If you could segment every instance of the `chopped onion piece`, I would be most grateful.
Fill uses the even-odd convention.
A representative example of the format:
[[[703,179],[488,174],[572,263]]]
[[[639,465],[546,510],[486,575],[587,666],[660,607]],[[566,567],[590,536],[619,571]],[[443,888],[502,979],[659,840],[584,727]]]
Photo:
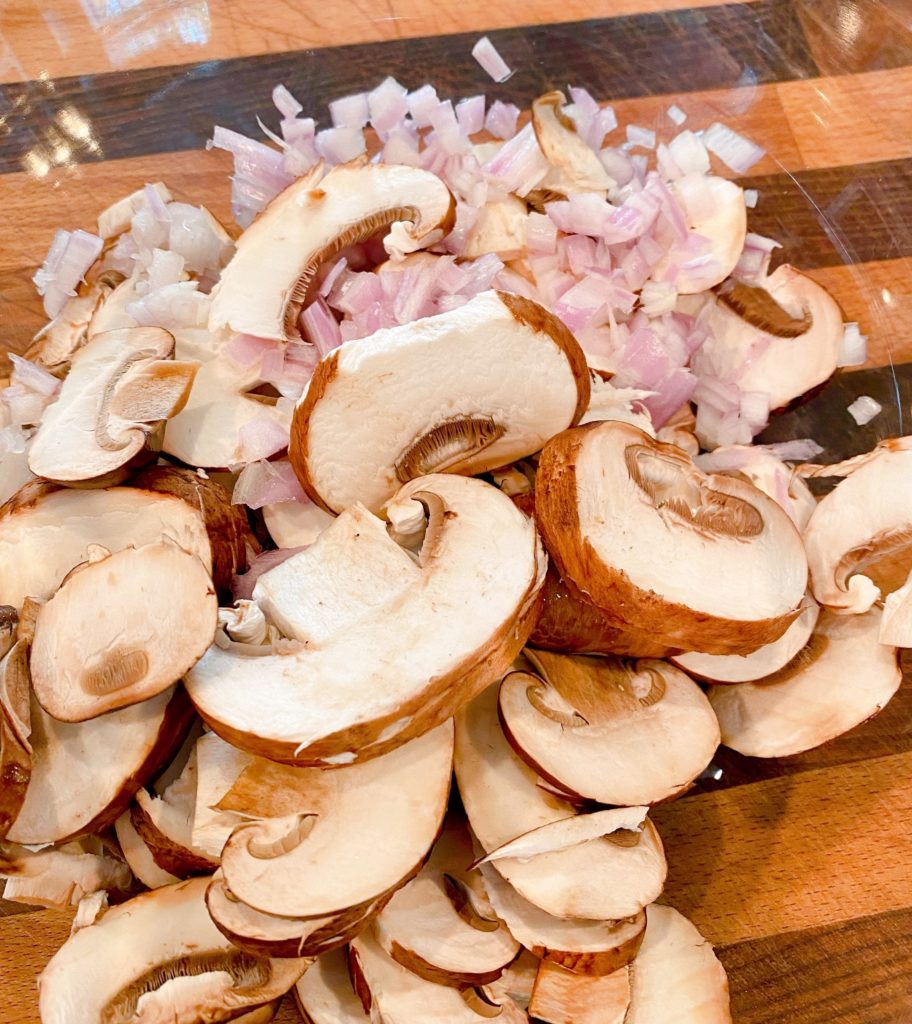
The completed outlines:
[[[362,129],[338,127],[325,129],[315,135],[315,144],[317,152],[331,165],[342,164],[354,159],[366,152],[366,143]]]
[[[756,208],[759,197],[759,192],[755,189],[744,189],[744,196],[745,206],[750,209]]]
[[[867,337],[861,334],[857,323],[849,322],[844,325],[844,332],[837,364],[840,367],[861,365],[867,361]]]
[[[260,362],[267,352],[278,347],[278,343],[268,339],[264,339],[246,334],[238,334],[224,348],[224,354],[242,366],[252,366]]]
[[[367,95],[371,124],[382,140],[386,138],[387,133],[407,115],[409,110],[407,98],[408,94],[406,89],[392,77],[388,77]]]
[[[488,75],[497,83],[503,83],[512,75],[512,71],[487,36],[483,36],[475,45],[471,51],[474,58]]]
[[[302,111],[303,107],[283,84],[278,84],[273,88],[272,98],[274,105],[283,118],[294,118]]]
[[[407,94],[406,101],[408,111],[417,127],[422,128],[430,126],[429,112],[439,104],[439,99],[435,88],[428,83],[416,90]]]
[[[263,415],[258,415],[240,428],[238,435],[238,442],[239,463],[244,464],[267,458],[288,446],[288,431],[273,418]]]
[[[804,438],[787,441],[755,446],[764,450],[782,461],[797,462],[805,462],[816,457],[825,450],[812,439]]]
[[[674,124],[679,127],[685,123],[687,119],[687,115],[683,109],[676,104],[672,104],[667,110],[667,115]]]
[[[32,278],[39,295],[43,296],[45,313],[52,319],[59,314],[69,297],[75,295],[77,286],[84,278],[86,273],[101,253],[104,243],[100,237],[81,230],[71,231],[57,230],[45,261]]]
[[[654,149],[656,145],[656,132],[645,127],[633,124],[629,124],[626,129],[627,142],[629,146],[636,147],[644,147],[650,149]]]
[[[862,395],[847,406],[847,410],[859,426],[865,425],[873,420],[882,410],[882,405],[870,396]]]
[[[710,161],[708,152],[703,140],[690,130],[683,130],[667,145],[671,157],[683,175],[694,173],[699,174],[707,174],[710,169]]]
[[[643,284],[640,296],[641,306],[648,317],[657,317],[673,311],[677,300],[677,289],[669,282],[647,281]]]
[[[486,101],[484,95],[478,95],[464,99],[456,104],[455,111],[456,117],[463,130],[469,135],[475,134],[483,130],[485,121],[485,107]]]
[[[9,358],[12,364],[11,385],[18,385],[37,394],[49,397],[56,393],[62,382],[42,367],[14,353],[10,353]]]
[[[365,127],[370,119],[370,112],[368,94],[364,93],[359,93],[339,98],[329,103],[329,110],[332,121],[334,127],[361,129]]]
[[[766,150],[723,124],[716,122],[703,132],[703,144],[734,172],[744,174],[766,154]]]
[[[299,316],[303,334],[313,344],[319,353],[321,358],[342,343],[342,338],[338,323],[324,300],[321,296],[308,305]]]
[[[309,502],[288,460],[280,460],[273,462],[265,460],[258,460],[247,465],[238,476],[232,495],[232,503],[242,504],[252,509],[259,509],[265,505],[299,501],[303,503]]]

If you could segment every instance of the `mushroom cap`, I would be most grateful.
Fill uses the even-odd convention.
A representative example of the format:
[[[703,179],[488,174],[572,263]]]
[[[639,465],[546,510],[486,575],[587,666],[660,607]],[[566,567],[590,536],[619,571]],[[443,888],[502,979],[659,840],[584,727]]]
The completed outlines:
[[[527,655],[541,674],[510,673],[500,685],[498,709],[504,732],[514,749],[539,775],[566,793],[609,805],[651,804],[670,799],[686,790],[712,759],[720,740],[718,722],[702,690],[687,675],[664,662],[644,660],[629,663],[617,658],[574,657],[527,650]]]
[[[574,121],[562,110],[567,101],[563,93],[555,90],[538,97],[532,104],[532,125],[541,152],[557,173],[550,174],[545,183],[551,189],[561,194],[600,192],[602,195],[616,184],[604,168],[597,154],[580,136]]]
[[[294,987],[295,1001],[306,1024],[370,1024],[370,1019],[353,987],[349,970],[348,957],[346,950],[340,949],[320,955]]]
[[[270,620],[299,643],[253,649],[218,642],[189,672],[184,683],[201,716],[228,741],[254,753],[297,764],[341,764],[378,755],[440,723],[509,666],[527,636],[538,609],[537,598],[544,573],[543,557],[533,524],[497,488],[473,478],[434,474],[403,486],[386,511],[392,523],[430,515],[418,560],[391,538],[384,523],[358,505],[337,517],[312,546],[261,576],[253,594]]]
[[[878,713],[894,695],[902,680],[896,649],[879,642],[882,611],[876,608],[862,615],[838,615],[823,611],[810,642],[782,670],[759,681],[710,688],[709,699],[718,718],[724,744],[751,757],[785,757],[811,749],[850,730]]]
[[[395,241],[413,250],[440,240],[453,226],[456,202],[441,179],[430,172],[413,167],[355,162],[333,168],[316,186],[310,176],[299,179],[277,196],[238,239],[236,251],[212,292],[209,328],[214,333],[226,331],[281,341],[299,338],[297,319],[310,282],[319,266],[346,246],[364,240],[397,223],[404,226]]]
[[[442,471],[472,475],[502,466],[539,450],[549,437],[578,421],[589,401],[589,376],[583,352],[565,326],[536,302],[507,293],[488,291],[456,309],[401,326],[383,329],[368,337],[343,344],[321,362],[294,416],[289,453],[293,468],[311,499],[335,513],[358,501],[377,512],[402,484],[416,477]]]
[[[30,663],[34,691],[43,708],[58,721],[81,722],[113,710],[141,702],[173,686],[207,650],[216,629],[217,603],[210,575],[200,559],[167,540],[102,556],[75,568],[50,600],[41,606],[37,616]]]
[[[541,455],[536,480],[536,517],[548,550],[562,575],[602,612],[610,624],[647,635],[650,643],[711,653],[746,653],[781,636],[796,615],[807,584],[807,563],[799,532],[782,508],[746,480],[703,474],[680,448],[655,440],[628,423],[605,421],[569,430],[549,441]]]
[[[150,889],[158,888],[178,882],[180,878],[161,868],[157,863],[151,850],[132,824],[130,811],[125,811],[114,823],[115,834],[123,856],[135,877],[143,885]]]
[[[281,766],[266,761],[245,771],[266,772],[282,779],[298,810],[294,813],[255,821],[236,828],[223,849],[221,859],[225,881],[235,896],[255,909],[282,916],[321,917],[368,904],[415,874],[442,828],[452,773],[453,724],[447,723],[379,758],[331,771]],[[270,790],[276,787],[266,773],[262,785]]]
[[[73,355],[70,371],[63,383],[57,400],[46,409],[29,449],[29,468],[38,476],[69,483],[97,480],[122,469],[145,450],[150,433],[161,422],[178,411],[187,400],[197,367],[195,363],[176,362],[171,358],[175,342],[169,333],[155,327],[138,327],[100,333]]]
[[[288,990],[306,969],[308,960],[270,960],[253,957],[234,948],[218,931],[207,913],[204,897],[208,879],[197,879],[150,891],[107,911],[97,922],[78,931],[67,940],[39,977],[39,1004],[42,1024],[99,1024],[103,1021],[149,1014],[149,1019],[200,1020],[226,1019],[232,1012],[273,1000]]]

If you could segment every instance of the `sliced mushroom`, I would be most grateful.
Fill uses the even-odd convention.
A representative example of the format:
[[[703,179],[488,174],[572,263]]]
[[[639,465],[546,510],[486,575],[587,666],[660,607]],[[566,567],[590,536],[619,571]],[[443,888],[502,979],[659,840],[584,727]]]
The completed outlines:
[[[39,976],[39,1005],[42,1024],[96,1024],[132,1020],[214,1021],[230,1019],[247,1009],[272,1001],[289,990],[310,963],[306,960],[272,960],[254,957],[235,948],[217,931],[207,912],[204,899],[207,879],[196,879],[148,892],[108,911],[98,922],[72,935]]]
[[[240,778],[271,799],[284,798],[287,805],[268,809],[284,812],[284,816],[252,821],[235,829],[222,852],[221,861],[226,883],[238,898],[263,913],[300,917],[325,916],[368,904],[412,876],[419,868],[441,828],[449,790],[452,767],[453,727],[448,722],[382,757],[329,772],[318,769],[297,769],[262,761],[248,767]],[[264,810],[260,798],[250,805],[236,785],[220,805],[249,813]]]
[[[804,538],[815,598],[822,606],[839,612],[864,613],[883,595],[899,587],[912,567],[912,437],[884,440],[868,455],[857,461],[843,480],[819,502],[806,527]]]
[[[158,328],[140,327],[98,335],[77,352],[56,402],[47,408],[29,450],[29,467],[36,475],[62,482],[75,483],[108,479],[144,455],[154,429],[181,409],[188,398],[197,364],[170,360],[174,344],[172,336]]]
[[[27,641],[18,639],[3,656],[0,666],[0,783],[0,841],[5,836],[16,819],[24,803],[31,773],[32,756],[30,703],[31,699]]]
[[[808,643],[816,625],[820,611],[819,606],[808,596],[802,611],[778,640],[766,645],[747,655],[709,655],[691,652],[672,656],[672,662],[692,675],[706,682],[733,684],[761,680],[784,668]]]
[[[132,824],[130,811],[125,811],[114,823],[115,831],[124,859],[137,880],[149,889],[157,888],[179,882],[180,878],[162,869],[157,863],[150,848],[136,830]]]
[[[395,894],[376,920],[375,929],[377,939],[386,952],[407,969],[430,981],[460,988],[490,984],[519,951],[519,944],[484,904],[481,895],[473,889],[474,875],[467,870],[473,859],[472,844],[464,822],[451,817],[435,846],[427,864],[415,878]]]
[[[691,236],[698,235],[708,242],[708,251],[695,258],[685,243],[670,239],[664,256],[653,269],[653,279],[661,281],[676,267],[674,282],[678,293],[684,295],[702,292],[717,285],[729,276],[740,258],[746,236],[747,220],[743,190],[735,183],[719,177],[692,173],[677,179],[670,187],[684,214]]]
[[[237,749],[214,733],[205,733],[197,741],[194,753],[196,764],[196,782],[195,805],[192,817],[191,846],[214,859],[219,859],[225,843],[232,832],[244,819],[238,812],[222,809],[219,805],[247,766],[253,762],[253,756]]]
[[[363,241],[393,226],[386,248],[409,252],[437,242],[453,228],[456,205],[448,189],[437,175],[413,167],[351,163],[334,168],[315,187],[312,178],[301,178],[277,196],[238,240],[236,251],[213,291],[209,327],[213,334],[224,330],[282,341],[300,339],[297,321],[310,284],[319,267],[346,246]]]
[[[350,966],[355,990],[361,998],[363,1009],[374,1019],[404,1024],[480,1024],[484,1020],[495,1018],[503,1024],[527,1024],[528,1017],[509,998],[498,1004],[482,989],[459,990],[453,987],[434,983],[409,972],[385,952],[369,929],[350,944]]]
[[[561,966],[578,974],[603,976],[610,974],[623,967],[633,959],[642,941],[646,921],[644,911],[620,921],[557,918],[526,900],[500,874],[493,864],[484,864],[479,867],[484,880],[485,892],[498,917],[503,920],[513,936],[537,957]]]
[[[509,666],[532,626],[544,566],[534,527],[504,494],[478,479],[439,474],[406,484],[386,510],[393,525],[429,516],[418,559],[390,538],[384,523],[357,505],[336,518],[313,545],[261,576],[253,593],[269,619],[298,643],[253,648],[220,640],[188,674],[184,683],[202,717],[224,738],[242,749],[288,763],[338,765],[382,754],[450,717],[460,705]]]
[[[620,845],[607,837],[525,859],[499,858],[493,865],[525,898],[555,917],[612,920],[633,916],[660,894],[667,869],[661,841],[649,821],[633,843]],[[537,776],[515,755],[500,728],[497,715],[498,686],[490,687],[457,715],[455,769],[460,793],[473,831],[486,853],[542,826],[575,817],[576,809],[567,801],[543,789]]]
[[[488,291],[458,308],[411,324],[385,329],[336,349],[321,362],[293,419],[289,456],[306,493],[320,505],[336,513],[358,500],[377,512],[401,484],[435,472],[475,474],[501,466],[537,451],[551,435],[578,421],[589,402],[589,375],[583,352],[565,326],[536,302],[508,293]]]
[[[519,672],[509,674],[500,686],[498,709],[505,735],[517,753],[542,777],[568,794],[610,805],[650,804],[672,798],[688,788],[713,757],[720,740],[717,720],[703,692],[686,674],[661,661],[625,662],[616,658],[582,658],[530,650],[526,653],[542,676]]]
[[[880,643],[904,648],[912,646],[912,574],[903,586],[889,594],[885,600],[883,614],[879,634]]]
[[[546,1024],[624,1024],[631,997],[630,973],[626,966],[610,974],[597,976],[574,973],[548,961],[542,961],[539,967],[529,1007],[530,1015]]]
[[[311,545],[332,521],[334,517],[312,502],[308,500],[284,502],[263,506],[263,518],[270,536],[278,548],[295,548]]]
[[[563,110],[567,98],[559,91],[552,91],[536,99],[532,105],[532,124],[540,150],[556,172],[545,179],[545,185],[565,196],[574,193],[587,193],[598,192],[602,194],[617,184],[607,173],[596,152],[581,138],[573,121]]]
[[[536,516],[546,544],[562,576],[574,584],[609,621],[653,644],[714,654],[744,654],[779,638],[796,616],[807,585],[807,561],[798,531],[781,507],[746,480],[702,474],[682,450],[653,439],[629,424],[608,421],[567,431],[548,442],[540,459],[536,480]]]
[[[784,757],[817,747],[859,725],[882,710],[897,691],[902,677],[895,649],[878,641],[882,612],[874,608],[863,615],[847,616],[823,612],[810,641],[784,669],[757,682],[710,688],[710,700],[720,723],[723,743],[745,755],[761,757]]]
[[[841,310],[836,302],[820,284],[789,265],[781,265],[759,287],[747,292],[743,286],[717,300],[708,297],[699,318],[709,330],[710,336],[693,357],[692,366],[698,374],[706,373],[732,382],[745,392],[760,392],[769,396],[770,409],[782,408],[794,399],[825,382],[836,370],[844,330]],[[798,326],[790,326],[766,314],[769,302],[789,315]]]
[[[208,569],[212,564],[212,548],[200,513],[184,501],[172,496],[129,487],[86,490],[65,489],[43,481],[34,481],[24,487],[0,509],[0,602],[20,609],[27,596],[42,600],[51,598],[71,569],[87,560],[90,545],[99,545],[114,553],[131,546],[147,545],[168,537],[185,550],[197,556]]]
[[[107,241],[129,230],[133,217],[138,210],[148,202],[146,188],[138,189],[116,201],[101,211],[97,217],[98,235]],[[156,182],[149,186],[158,196],[161,201],[166,204],[172,202],[172,193],[162,182]]]
[[[724,969],[714,953],[712,947],[688,919],[670,907],[652,905],[646,909],[647,925],[643,944],[631,969],[631,1002],[623,1024],[731,1024],[728,983]]]
[[[103,890],[126,891],[132,883],[132,875],[128,866],[114,855],[94,836],[34,852],[12,844],[0,844],[0,878],[7,879],[3,897],[11,901],[37,906],[61,908],[78,905],[85,896]]]
[[[354,991],[349,970],[347,953],[342,948],[320,955],[294,987],[295,1001],[306,1024],[369,1024],[371,1018],[362,1006],[360,998]]]
[[[217,601],[209,573],[201,560],[168,539],[113,554],[102,548],[99,557],[74,568],[56,593],[38,612],[31,652],[30,666],[34,691],[44,710],[62,722],[82,722],[148,699],[174,685],[207,650],[216,629]]]
[[[27,446],[20,452],[9,451],[0,455],[0,503],[4,504],[12,498],[20,489],[35,478],[28,465],[28,452]]]
[[[28,845],[56,843],[93,832],[113,822],[128,806],[136,791],[169,761],[180,746],[192,718],[192,709],[181,690],[170,690],[139,704],[78,724],[60,722],[45,713],[35,699],[31,706],[32,771],[23,806],[8,833],[9,840]]]
[[[524,1010],[528,1007],[540,959],[527,950],[523,948],[517,957],[504,971],[500,978],[486,986],[486,990],[495,1002],[502,1003],[509,998]]]
[[[462,253],[463,258],[471,259],[494,253],[504,261],[518,258],[525,252],[528,211],[525,202],[513,195],[508,193],[484,204],[480,209],[477,220],[468,234]]]

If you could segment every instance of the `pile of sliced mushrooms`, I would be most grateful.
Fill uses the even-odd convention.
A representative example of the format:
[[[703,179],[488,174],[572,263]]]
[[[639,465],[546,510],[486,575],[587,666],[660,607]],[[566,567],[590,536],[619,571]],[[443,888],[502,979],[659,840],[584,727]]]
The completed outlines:
[[[268,1021],[289,991],[310,1024],[546,1021],[550,1024],[712,1024],[731,1020],[725,971],[695,926],[661,901],[667,856],[649,809],[684,794],[709,768],[720,742],[748,757],[789,757],[837,737],[881,711],[900,685],[897,649],[912,644],[912,438],[894,438],[846,464],[823,465],[751,442],[757,394],[775,411],[835,372],[846,329],[834,299],[797,269],[750,262],[743,190],[713,173],[699,134],[682,131],[647,172],[626,147],[603,146],[581,91],[537,100],[529,127],[500,142],[408,95],[395,119],[390,79],[367,97],[349,97],[319,164],[303,160],[304,121],[282,92],[282,151],[248,140],[234,177],[246,230],[228,232],[206,209],[175,200],[163,184],[147,186],[101,213],[96,233],[65,236],[39,276],[51,318],[3,391],[0,472],[0,870],[7,900],[75,910],[72,934],[37,979],[42,1024]],[[664,383],[636,380],[636,346],[671,342],[684,337]],[[71,244],[93,253],[73,294],[54,276]],[[370,121],[381,159],[337,149]],[[722,380],[742,403],[733,420],[711,396]],[[602,304],[574,306],[571,291],[603,282]],[[818,504],[805,480],[818,475],[840,480]],[[639,255],[648,276],[620,286]],[[718,443],[730,427],[748,434],[739,445]],[[571,226],[589,209],[592,237]],[[682,376],[697,388],[673,401]],[[443,139],[453,152],[430,170]]]

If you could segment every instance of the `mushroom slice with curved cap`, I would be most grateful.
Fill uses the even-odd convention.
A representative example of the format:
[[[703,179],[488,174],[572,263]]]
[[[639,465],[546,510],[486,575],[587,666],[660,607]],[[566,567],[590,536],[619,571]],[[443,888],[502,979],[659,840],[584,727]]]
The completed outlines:
[[[459,989],[429,981],[405,969],[384,951],[372,931],[368,930],[353,941],[349,948],[349,961],[354,987],[369,1018],[400,1024],[480,1024],[487,1019],[496,1019],[503,1024],[527,1024],[528,1017],[509,997],[498,1003],[483,989]]]
[[[492,253],[504,260],[516,259],[525,252],[528,211],[526,204],[515,195],[508,193],[484,204],[479,210],[478,216],[466,239],[462,254],[463,259],[473,259]]]
[[[36,475],[70,484],[109,477],[143,455],[157,426],[181,409],[187,399],[198,364],[171,360],[174,344],[173,336],[158,328],[138,327],[99,335],[77,352],[57,400],[47,408],[29,450],[29,467]]]
[[[623,1024],[731,1024],[728,983],[725,971],[710,945],[689,920],[671,907],[652,905],[646,909],[647,925],[643,944],[631,968],[631,1002]]]
[[[652,270],[653,280],[664,280],[669,271],[678,267],[674,282],[677,290],[681,295],[701,292],[717,285],[728,277],[737,263],[743,248],[747,229],[747,218],[743,190],[735,183],[719,177],[690,173],[672,182],[671,189],[682,210],[690,231],[707,241],[707,251],[696,257],[686,244],[671,243],[666,253]]]
[[[781,265],[759,285],[749,288],[742,284],[721,290],[719,300],[708,296],[699,320],[710,332],[709,338],[694,356],[692,365],[697,374],[705,373],[731,381],[745,392],[760,392],[769,396],[770,409],[780,408],[826,381],[836,370],[844,331],[842,313],[837,303],[820,284],[789,265]]]
[[[530,1016],[547,1024],[624,1024],[630,1001],[630,971],[625,967],[603,977],[575,973],[548,961],[542,961],[539,967],[529,1006]]]
[[[660,894],[665,878],[666,864],[661,841],[648,819],[642,832],[633,829],[523,859],[503,857],[492,864],[523,897],[555,917],[612,920],[633,916]],[[497,713],[498,688],[495,684],[457,715],[455,767],[459,790],[473,831],[487,854],[533,830],[577,817],[574,806],[544,789],[537,775],[515,755],[500,728]]]
[[[18,639],[0,661],[0,781],[0,840],[6,835],[23,806],[31,773],[32,752],[31,741],[30,681],[28,666],[28,642]]]
[[[690,652],[671,656],[673,663],[691,675],[707,682],[723,684],[728,683],[735,684],[763,679],[785,667],[808,643],[818,620],[820,609],[809,595],[801,612],[779,639],[746,655],[709,655]]]
[[[100,545],[112,552],[156,542],[167,536],[185,550],[197,556],[208,570],[212,563],[212,548],[203,519],[198,511],[185,501],[173,496],[132,487],[97,489],[68,489],[38,479],[22,487],[0,510],[0,602],[19,609],[27,597],[43,600],[50,598],[75,566],[86,561],[91,545]]]
[[[566,327],[536,302],[508,293],[488,291],[454,310],[397,327],[383,329],[365,338],[345,343],[321,362],[294,416],[289,453],[292,465],[309,497],[329,510],[338,512],[358,500],[375,512],[395,493],[399,484],[435,472],[478,474],[538,451],[549,437],[578,421],[588,405],[590,384],[584,354]]]
[[[47,844],[90,833],[112,823],[128,806],[136,791],[168,762],[180,746],[192,718],[192,709],[181,690],[168,690],[139,704],[103,715],[86,723],[66,723],[50,718],[33,699],[31,713],[32,772],[23,806],[8,833],[9,840],[26,845]]]
[[[296,1004],[306,1024],[370,1024],[371,1019],[354,990],[350,976],[347,952],[341,948],[319,956],[295,986],[294,993]]]
[[[398,963],[427,980],[462,988],[487,984],[499,977],[503,969],[518,953],[520,945],[484,904],[483,896],[478,892],[477,876],[467,870],[473,859],[472,844],[464,822],[451,816],[427,863],[418,876],[397,892],[377,918],[375,925],[376,936],[382,946]]]
[[[575,193],[605,192],[617,184],[608,174],[595,151],[581,138],[574,122],[563,110],[567,100],[561,91],[552,91],[537,98],[532,105],[532,125],[541,152],[556,172],[546,177],[544,185],[549,188],[564,195]]]
[[[97,558],[73,569],[55,595],[38,610],[30,663],[34,691],[44,710],[62,722],[82,722],[113,710],[141,702],[174,685],[207,650],[216,629],[217,602],[210,575],[200,560],[167,539],[138,548],[127,548],[113,555],[102,548]]]
[[[524,672],[510,673],[501,684],[498,709],[504,732],[514,749],[540,776],[568,794],[611,805],[651,804],[672,798],[688,788],[713,757],[720,740],[717,720],[701,688],[682,672],[662,661],[625,662],[616,658],[571,657],[527,649],[527,656],[540,672],[541,678]]]
[[[356,505],[333,521],[313,545],[260,576],[253,594],[270,621],[299,643],[251,648],[220,639],[186,676],[185,685],[201,716],[226,740],[250,752],[298,765],[337,765],[383,754],[450,717],[458,707],[509,667],[532,627],[545,566],[534,526],[498,489],[477,479],[437,474],[405,485],[386,509],[392,525],[425,529],[418,557],[396,543],[381,520]]]
[[[720,723],[723,743],[742,754],[759,757],[784,757],[810,750],[854,728],[881,711],[897,691],[902,678],[895,649],[878,641],[882,612],[874,609],[862,615],[846,616],[823,612],[808,645],[782,670],[758,682],[711,688],[709,698]]]
[[[204,898],[208,879],[196,879],[148,892],[107,911],[99,921],[71,935],[38,978],[41,1024],[105,1024],[130,1021],[228,1021],[250,1007],[273,1001],[290,989],[309,965],[306,959],[276,960],[254,957],[233,947],[216,929],[207,912]]]
[[[453,724],[446,723],[382,757],[331,771],[292,768],[261,760],[247,768],[220,804],[224,809],[245,809],[250,790],[284,798],[283,814],[236,827],[222,851],[221,862],[226,882],[235,896],[257,910],[282,916],[307,917],[325,916],[370,903],[417,872],[441,828],[449,792],[453,744]],[[258,800],[253,809],[263,809]]]
[[[437,242],[453,228],[456,204],[445,184],[433,173],[412,167],[354,162],[332,169],[315,187],[311,178],[300,179],[277,196],[238,240],[236,251],[213,291],[209,327],[214,333],[226,330],[280,341],[300,339],[297,321],[310,284],[320,266],[350,244],[363,241],[392,226],[392,232],[386,243],[388,251],[410,252]]]
[[[149,889],[157,888],[178,882],[180,878],[162,869],[156,862],[151,850],[133,826],[130,812],[126,811],[113,823],[118,843],[125,860],[137,880]]]
[[[128,890],[132,882],[132,875],[128,866],[108,849],[97,837],[92,836],[51,848],[32,851],[13,844],[0,844],[0,878],[7,879],[3,895],[5,899],[34,906],[62,908],[78,905],[86,895],[106,890],[122,892]]]
[[[653,439],[632,425],[608,420],[567,431],[548,442],[541,455],[536,480],[536,515],[545,543],[563,577],[576,586],[612,624],[666,647],[716,654],[744,654],[779,638],[796,616],[807,585],[807,563],[799,532],[779,505],[746,480],[702,473],[681,449]]]
[[[839,612],[860,613],[867,611],[884,594],[898,588],[912,565],[912,436],[883,441],[871,452],[857,461],[847,476],[819,502],[805,529],[804,538],[815,598],[823,606]]]

